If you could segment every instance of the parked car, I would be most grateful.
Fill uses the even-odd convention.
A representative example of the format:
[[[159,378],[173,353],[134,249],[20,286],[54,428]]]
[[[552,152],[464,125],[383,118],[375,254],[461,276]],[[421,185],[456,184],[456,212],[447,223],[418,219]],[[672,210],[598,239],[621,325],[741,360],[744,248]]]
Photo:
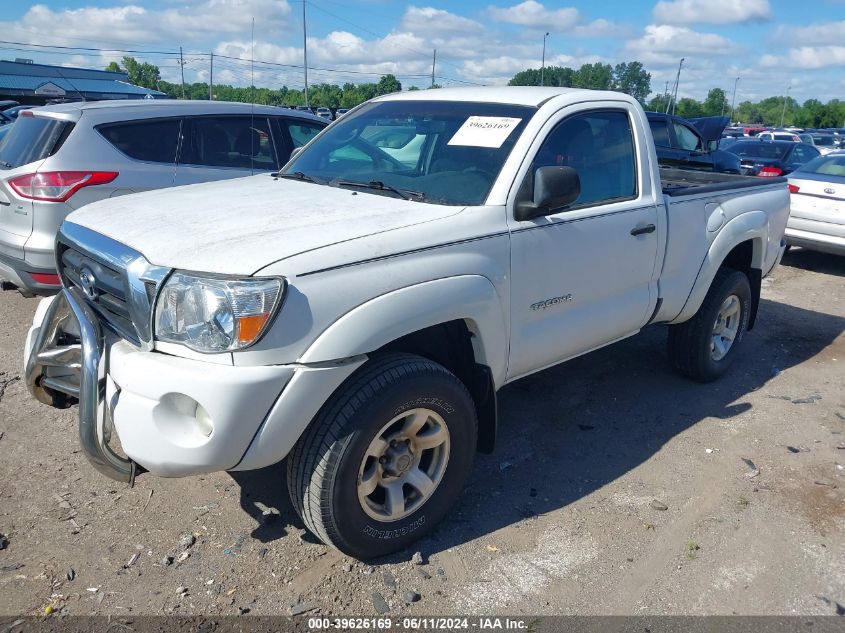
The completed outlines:
[[[0,276],[27,294],[53,292],[60,287],[55,268],[54,243],[57,229],[68,213],[93,201],[153,189],[237,177],[276,170],[287,162],[293,148],[303,145],[327,125],[323,119],[274,107],[225,102],[136,100],[64,104],[22,111],[0,147]]]
[[[779,141],[802,142],[802,138],[796,133],[790,132],[768,131],[759,133],[756,137],[762,140]]]
[[[304,524],[322,541],[354,557],[371,558],[401,549],[432,530],[461,496],[476,450],[492,451],[496,435],[496,391],[509,382],[634,334],[649,323],[668,323],[670,361],[681,374],[705,382],[728,372],[747,329],[755,323],[761,280],[778,262],[790,204],[785,179],[760,180],[725,174],[659,168],[647,117],[635,98],[621,93],[536,87],[470,88],[398,93],[377,98],[332,124],[278,173],[93,203],[69,216],[59,232],[58,255],[64,290],[39,305],[27,338],[25,383],[39,401],[63,407],[79,399],[81,449],[100,472],[126,483],[143,471],[173,477],[223,470],[251,470],[287,459],[288,489]],[[367,141],[373,131],[398,126],[426,136],[411,168]],[[107,438],[119,438],[125,457],[113,453]]]
[[[661,165],[727,173],[740,174],[740,166],[738,158],[733,154],[719,149],[721,134],[730,121],[729,117],[710,117],[689,121],[672,115],[655,112],[646,112],[648,120],[657,150],[658,161]]]
[[[838,144],[837,139],[833,134],[817,133],[810,134],[813,142],[812,144],[823,154],[828,154],[838,149]]]
[[[790,215],[785,234],[787,244],[839,255],[845,255],[845,152],[837,151],[817,158],[804,165],[792,173],[789,178],[789,189],[791,196]]]
[[[752,125],[750,126],[743,126],[742,129],[744,136],[754,137],[763,132],[769,131],[767,127],[759,126]]]
[[[763,177],[774,177],[783,176],[790,173],[799,167],[820,155],[819,150],[808,144],[789,141],[772,141],[757,139],[738,140],[725,149],[738,156],[740,160],[742,174]]]
[[[332,120],[332,114],[330,109],[326,107],[318,107],[316,110],[316,115],[320,117],[328,120]]]
[[[20,104],[19,102],[12,100],[2,100],[0,103],[0,111],[4,111],[11,108],[19,106]]]
[[[25,105],[17,105],[9,108],[3,111],[3,115],[11,119],[12,121],[18,117],[19,113],[25,110],[29,110],[34,108],[37,106]]]
[[[349,110],[348,108],[337,108],[335,118],[337,119],[346,114]]]

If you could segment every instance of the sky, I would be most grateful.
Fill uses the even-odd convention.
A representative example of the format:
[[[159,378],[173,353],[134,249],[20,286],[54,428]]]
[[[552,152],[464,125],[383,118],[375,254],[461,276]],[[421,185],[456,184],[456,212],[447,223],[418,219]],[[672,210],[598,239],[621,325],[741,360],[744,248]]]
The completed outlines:
[[[486,0],[395,2],[380,0],[305,0],[309,83],[376,82],[381,74],[394,73],[405,87],[430,85],[434,48],[436,82],[441,85],[504,85],[518,70],[540,67],[545,33],[545,64],[577,67],[587,62],[641,61],[652,76],[652,91],[662,94],[667,82],[674,82],[680,58],[685,58],[679,84],[678,95],[702,99],[710,88],[723,88],[731,99],[736,84],[736,103],[788,94],[799,100],[845,98],[845,0],[565,0],[558,2],[531,0]],[[126,53],[116,49],[134,50],[133,57],[159,65],[164,80],[179,82],[181,46],[186,81],[207,81],[214,52],[214,82],[243,85],[303,87],[303,1],[287,0],[49,0],[43,3],[5,2],[0,17],[0,59],[30,58],[36,62],[100,68]],[[72,47],[69,51],[44,46]]]

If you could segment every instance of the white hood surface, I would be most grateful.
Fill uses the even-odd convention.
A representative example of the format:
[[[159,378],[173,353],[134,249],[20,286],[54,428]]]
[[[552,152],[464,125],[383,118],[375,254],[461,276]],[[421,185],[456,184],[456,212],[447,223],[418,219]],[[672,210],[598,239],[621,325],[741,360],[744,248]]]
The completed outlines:
[[[390,195],[376,195],[363,190],[344,189],[285,179],[276,179],[265,175],[166,189],[108,199],[88,205],[72,213],[66,220],[105,235],[142,253],[152,264],[202,272],[242,275],[252,274],[274,262],[305,252],[366,236],[454,215],[463,209],[458,206],[445,206],[409,201]]]

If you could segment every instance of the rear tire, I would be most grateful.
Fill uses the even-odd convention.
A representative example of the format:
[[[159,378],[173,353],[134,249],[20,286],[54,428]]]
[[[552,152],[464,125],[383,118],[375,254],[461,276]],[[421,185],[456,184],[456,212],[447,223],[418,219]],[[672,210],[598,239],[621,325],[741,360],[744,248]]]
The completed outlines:
[[[673,368],[683,375],[700,382],[709,382],[718,378],[728,370],[748,326],[751,302],[751,291],[748,277],[742,272],[727,268],[720,268],[698,312],[689,320],[683,323],[669,326],[668,355]]]
[[[442,519],[458,497],[470,471],[476,446],[477,424],[474,404],[464,384],[439,364],[411,354],[392,354],[372,359],[348,379],[326,403],[295,446],[288,460],[288,486],[294,507],[309,530],[322,541],[351,556],[362,559],[374,558],[402,549],[429,532]]]

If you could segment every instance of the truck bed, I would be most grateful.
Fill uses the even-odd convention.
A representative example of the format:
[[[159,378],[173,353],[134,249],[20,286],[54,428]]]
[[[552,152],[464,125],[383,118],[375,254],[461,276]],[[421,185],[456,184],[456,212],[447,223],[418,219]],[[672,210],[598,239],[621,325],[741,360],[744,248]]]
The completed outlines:
[[[786,183],[786,178],[782,177],[774,178],[765,178],[687,169],[660,167],[660,176],[663,193],[671,197],[692,194],[716,193],[782,182]]]

